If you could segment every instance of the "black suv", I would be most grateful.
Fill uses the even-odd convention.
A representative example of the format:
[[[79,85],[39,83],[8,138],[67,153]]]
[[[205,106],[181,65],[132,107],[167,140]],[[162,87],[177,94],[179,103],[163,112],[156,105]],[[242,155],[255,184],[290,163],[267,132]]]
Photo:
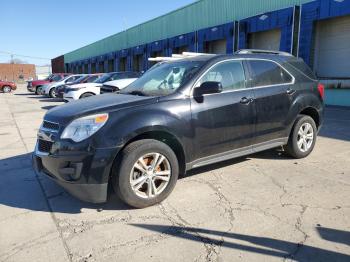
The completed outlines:
[[[302,60],[286,54],[278,53],[250,52],[246,51],[232,55],[201,55],[158,64],[118,94],[106,94],[59,106],[47,112],[38,134],[38,139],[33,159],[35,169],[49,176],[73,195],[82,200],[97,203],[105,202],[107,198],[107,188],[110,183],[122,200],[132,206],[141,208],[161,202],[171,193],[179,176],[194,168],[277,147],[283,146],[286,153],[296,158],[302,158],[308,156],[314,148],[318,131],[322,125],[324,88],[318,82],[312,72]]]

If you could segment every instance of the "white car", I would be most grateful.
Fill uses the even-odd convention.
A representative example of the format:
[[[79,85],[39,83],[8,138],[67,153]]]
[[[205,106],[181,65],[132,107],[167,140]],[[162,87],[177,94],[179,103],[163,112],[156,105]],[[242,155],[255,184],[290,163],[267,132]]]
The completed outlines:
[[[130,78],[132,72],[117,72],[113,73],[107,73],[103,76],[92,83],[79,84],[70,86],[66,88],[63,97],[64,101],[72,101],[91,96],[95,95],[99,95],[101,92],[101,87],[105,85],[112,86],[116,88],[120,89],[124,88],[136,80],[138,78]]]
[[[52,83],[42,86],[41,90],[41,94],[54,98],[55,96],[55,90],[57,86],[60,86],[66,84],[71,83],[85,75],[86,74],[77,74],[75,75],[70,75],[62,79],[61,81]]]

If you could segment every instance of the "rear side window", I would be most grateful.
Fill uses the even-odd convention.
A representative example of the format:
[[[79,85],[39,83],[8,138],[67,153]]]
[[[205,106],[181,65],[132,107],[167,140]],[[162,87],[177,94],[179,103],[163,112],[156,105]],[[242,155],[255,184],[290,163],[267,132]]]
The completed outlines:
[[[317,79],[315,75],[311,69],[302,59],[299,59],[295,61],[290,61],[289,64],[295,68],[297,70],[308,77],[314,80],[316,80]]]
[[[275,85],[291,83],[292,79],[291,75],[280,66],[274,62],[261,60],[251,61],[247,61],[251,74],[251,87],[257,87]]]

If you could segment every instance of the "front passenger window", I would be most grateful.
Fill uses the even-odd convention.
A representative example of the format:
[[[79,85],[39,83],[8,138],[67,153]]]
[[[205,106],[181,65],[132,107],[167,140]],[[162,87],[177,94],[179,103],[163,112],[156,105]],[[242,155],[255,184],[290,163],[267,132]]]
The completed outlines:
[[[224,92],[227,91],[245,88],[245,76],[243,66],[241,61],[226,61],[215,66],[206,73],[201,79],[199,85],[205,82],[213,81],[215,82],[219,82],[222,84]]]

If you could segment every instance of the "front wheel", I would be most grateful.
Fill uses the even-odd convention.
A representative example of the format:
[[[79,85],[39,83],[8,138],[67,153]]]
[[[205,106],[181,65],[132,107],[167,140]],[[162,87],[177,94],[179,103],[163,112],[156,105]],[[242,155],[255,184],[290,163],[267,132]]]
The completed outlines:
[[[177,181],[179,173],[179,168],[178,161],[175,154],[171,148],[160,141],[148,139],[144,139],[132,143],[125,148],[121,154],[120,158],[115,164],[113,170],[113,187],[122,200],[131,206],[138,208],[142,208],[154,205],[164,200],[173,190]]]
[[[10,93],[12,89],[11,88],[10,86],[4,86],[2,90],[4,93]]]
[[[297,116],[297,118],[293,128],[287,145],[285,149],[288,154],[293,157],[298,159],[307,157],[313,150],[316,142],[317,134],[317,128],[314,120],[309,116],[303,115]]]
[[[49,92],[50,99],[51,98],[55,98],[56,96],[56,89],[55,88],[51,88]]]

